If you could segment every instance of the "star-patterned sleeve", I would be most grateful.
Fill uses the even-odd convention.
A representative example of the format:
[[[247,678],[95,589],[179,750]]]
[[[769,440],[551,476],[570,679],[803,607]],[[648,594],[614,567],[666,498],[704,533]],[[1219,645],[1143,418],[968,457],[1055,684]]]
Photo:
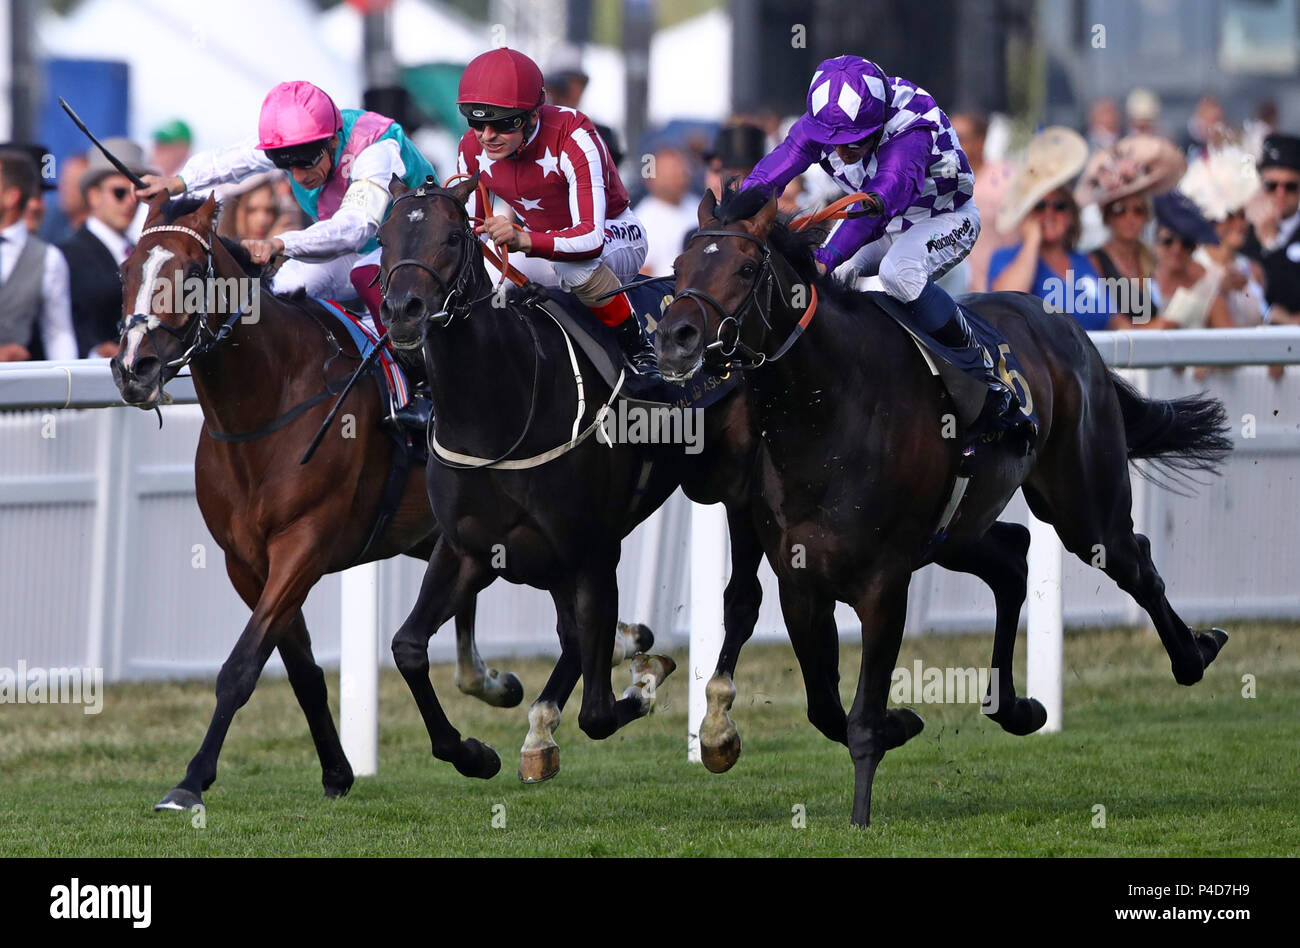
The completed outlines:
[[[470,150],[475,140],[472,132],[467,132],[459,144],[457,162],[457,173],[471,175],[478,170],[474,157]],[[466,209],[471,219],[482,216],[482,210],[479,206],[478,188],[474,188],[466,201]]]
[[[586,128],[578,127],[573,130],[555,157],[559,170],[567,181],[570,218],[572,222],[571,227],[547,232],[530,230],[532,249],[529,255],[556,260],[585,260],[598,256],[603,248],[606,211],[605,170],[609,157],[599,136]],[[527,207],[521,212],[527,222]]]

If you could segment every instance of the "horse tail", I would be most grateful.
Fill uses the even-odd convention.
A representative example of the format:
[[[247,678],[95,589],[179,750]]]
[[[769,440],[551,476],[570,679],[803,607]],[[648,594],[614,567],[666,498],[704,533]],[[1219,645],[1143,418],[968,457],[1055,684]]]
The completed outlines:
[[[1126,381],[1112,373],[1111,379],[1120,403],[1127,444],[1128,460],[1146,460],[1176,478],[1188,480],[1193,472],[1215,473],[1233,448],[1225,408],[1220,400],[1203,394],[1164,400],[1146,398]]]

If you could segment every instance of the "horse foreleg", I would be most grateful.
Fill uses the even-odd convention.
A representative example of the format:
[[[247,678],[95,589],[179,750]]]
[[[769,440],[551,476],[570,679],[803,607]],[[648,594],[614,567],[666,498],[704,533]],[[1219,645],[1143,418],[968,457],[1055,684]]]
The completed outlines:
[[[869,826],[872,785],[877,767],[887,751],[902,744],[923,730],[922,718],[910,709],[886,709],[889,688],[904,629],[910,571],[903,565],[873,574],[864,594],[854,606],[862,625],[862,658],[856,695],[848,716],[848,745],[854,766],[855,778],[852,825]]]
[[[476,598],[471,598],[463,608],[457,611],[455,621],[457,649],[456,684],[460,692],[476,697],[490,705],[505,708],[514,707],[521,703],[523,696],[523,685],[515,674],[487,667],[477,650],[475,634]]]
[[[805,684],[808,720],[829,739],[838,743],[847,743],[847,720],[839,693],[839,640],[834,618],[834,601],[819,602],[815,597],[784,580],[777,586],[786,626]]]
[[[188,766],[184,779],[155,806],[154,810],[178,810],[194,808],[201,804],[201,794],[215,781],[218,756],[234,715],[249,699],[266,662],[279,639],[298,613],[308,592],[323,574],[319,551],[328,547],[317,538],[301,530],[280,535],[268,550],[269,567],[266,581],[260,590],[253,613],[217,677],[216,686],[217,705],[200,749]],[[257,580],[247,571],[228,559],[228,571],[242,595]]]
[[[322,766],[322,782],[326,798],[338,798],[347,794],[354,781],[353,771],[343,749],[328,703],[327,688],[324,673],[314,658],[304,617],[300,610],[278,641],[278,649],[286,668],[291,686],[304,713]]]
[[[473,738],[462,739],[445,715],[429,677],[428,642],[433,632],[465,607],[490,580],[490,575],[472,560],[458,556],[442,538],[438,542],[428,564],[417,600],[410,614],[393,638],[392,650],[396,664],[412,693],[430,736],[434,758],[451,762],[462,775],[483,778],[493,777],[500,770],[500,759],[493,749]]]
[[[1021,525],[998,521],[977,541],[950,549],[941,549],[934,561],[947,569],[974,575],[986,583],[994,593],[996,608],[995,632],[992,659],[993,675],[982,711],[1010,734],[1027,735],[1040,729],[1047,721],[1047,710],[1037,699],[1017,697],[1014,680],[1013,661],[1020,611],[1026,596],[1029,531]]]
[[[699,732],[702,762],[711,773],[727,772],[736,762],[741,752],[741,742],[737,728],[729,713],[736,695],[734,674],[740,651],[751,636],[756,624],[762,599],[762,588],[757,575],[762,556],[762,548],[752,524],[752,513],[748,507],[727,510],[731,550],[732,572],[724,592],[724,639],[714,674],[706,686],[707,708]]]

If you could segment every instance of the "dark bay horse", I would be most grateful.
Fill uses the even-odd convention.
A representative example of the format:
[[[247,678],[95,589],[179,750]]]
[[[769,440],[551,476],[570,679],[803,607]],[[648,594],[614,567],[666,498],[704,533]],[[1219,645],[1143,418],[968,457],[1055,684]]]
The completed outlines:
[[[1231,447],[1221,403],[1207,397],[1149,400],[1112,374],[1078,324],[1067,316],[1045,313],[1039,300],[1026,294],[998,293],[968,298],[968,304],[1005,335],[1026,371],[1021,394],[1034,403],[1042,426],[1034,452],[1019,458],[995,445],[974,455],[968,489],[941,545],[931,543],[962,461],[960,442],[942,436],[943,418],[954,410],[907,332],[868,296],[818,276],[810,253],[825,234],[815,228],[796,235],[777,219],[775,200],[750,219],[721,225],[711,192],[700,205],[700,231],[677,261],[677,296],[659,321],[658,356],[665,376],[688,377],[722,350],[757,353],[744,378],[760,432],[758,528],[766,554],[778,575],[783,613],[809,687],[809,718],[830,738],[847,743],[855,769],[853,824],[869,824],[872,778],[884,753],[918,734],[924,724],[914,711],[885,707],[903,630],[910,574],[928,561],[977,575],[994,589],[998,610],[993,661],[999,692],[995,717],[1009,732],[1028,733],[1046,721],[1040,703],[1015,696],[1011,665],[1018,614],[1025,595],[1027,530],[995,519],[1019,487],[1035,515],[1054,526],[1066,548],[1100,567],[1150,614],[1180,684],[1195,684],[1228,638],[1222,630],[1191,632],[1168,603],[1146,538],[1133,532],[1128,462],[1146,458],[1175,472],[1212,471]],[[862,624],[863,653],[856,696],[846,718],[838,696],[838,645],[830,615],[836,600],[853,606]],[[797,335],[811,299],[817,307],[802,337]]]
[[[727,504],[733,547],[733,570],[724,597],[725,642],[719,661],[719,677],[729,684],[740,648],[754,630],[761,594],[756,572],[762,553],[752,526],[749,476],[755,443],[747,403],[734,394],[705,411],[704,452],[693,458],[676,446],[603,444],[590,435],[595,417],[612,396],[582,352],[574,353],[558,328],[537,310],[526,309],[493,289],[463,204],[477,182],[477,175],[449,189],[429,183],[414,191],[395,179],[390,187],[395,204],[380,232],[384,293],[383,316],[395,349],[423,349],[434,402],[433,436],[447,449],[442,460],[432,451],[427,475],[428,494],[445,531],[433,555],[418,602],[393,639],[394,656],[423,714],[435,746],[453,733],[428,679],[428,631],[497,577],[549,590],[556,605],[562,655],[529,715],[530,729],[521,753],[520,777],[529,783],[550,778],[559,768],[554,729],[579,676],[585,683],[579,727],[598,740],[648,711],[658,682],[673,668],[670,660],[649,657],[634,665],[635,684],[616,700],[609,684],[608,644],[617,598],[615,573],[622,539],[680,484],[694,501]],[[735,761],[740,744],[724,708],[703,738],[707,753]],[[585,403],[575,396],[575,375],[582,375]]]
[[[196,806],[215,778],[218,755],[235,712],[246,703],[273,648],[279,650],[319,753],[326,797],[343,796],[354,782],[328,707],[324,675],[314,659],[301,607],[307,595],[324,574],[403,553],[427,560],[439,535],[418,469],[412,472],[386,531],[365,550],[396,447],[380,426],[379,392],[368,380],[352,388],[343,407],[356,421],[350,438],[335,426],[305,467],[298,462],[334,400],[321,393],[337,390],[357,366],[356,347],[324,308],[313,300],[277,298],[255,277],[241,248],[214,238],[214,201],[166,201],[155,199],[140,243],[124,266],[124,317],[120,354],[112,360],[113,376],[125,402],[150,410],[162,400],[164,386],[187,360],[205,422],[195,457],[196,497],[207,527],[224,551],[230,581],[253,612],[217,679],[217,706],[203,742],[181,782],[155,808],[182,809]],[[458,683],[463,690],[499,706],[517,706],[524,692],[516,676],[485,668],[473,640],[474,601],[468,599],[457,613]],[[205,312],[173,311],[188,295],[155,291],[192,278],[222,281],[253,280],[260,295],[257,320],[239,310],[237,295],[214,294],[215,306]],[[473,775],[484,776],[478,743],[469,741],[446,758]]]

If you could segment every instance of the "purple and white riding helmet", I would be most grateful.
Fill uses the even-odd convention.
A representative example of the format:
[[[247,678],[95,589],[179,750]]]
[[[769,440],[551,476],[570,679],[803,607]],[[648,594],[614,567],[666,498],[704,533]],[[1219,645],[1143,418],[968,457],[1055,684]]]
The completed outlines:
[[[821,62],[814,74],[807,94],[805,127],[814,139],[826,145],[841,145],[860,141],[882,128],[886,120],[889,79],[877,65],[858,56],[845,55]]]

